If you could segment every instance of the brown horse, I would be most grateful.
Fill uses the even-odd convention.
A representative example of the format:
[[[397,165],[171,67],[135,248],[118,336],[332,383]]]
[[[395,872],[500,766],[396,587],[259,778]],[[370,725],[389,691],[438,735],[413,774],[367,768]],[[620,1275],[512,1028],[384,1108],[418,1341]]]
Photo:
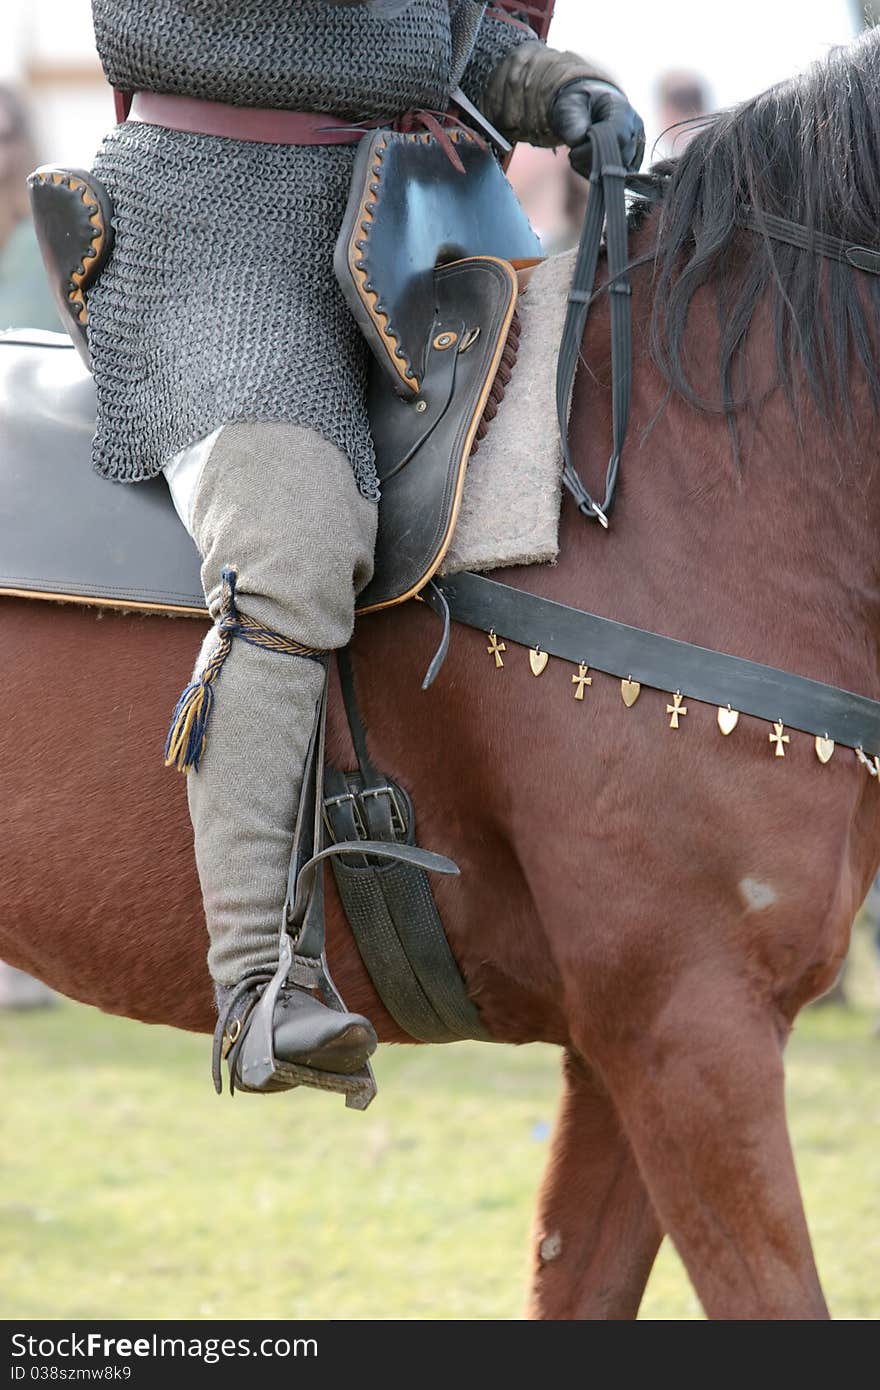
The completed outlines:
[[[435,641],[435,618],[415,604],[363,622],[353,652],[373,759],[413,792],[422,843],[457,860],[463,876],[434,885],[451,942],[474,999],[498,1042],[542,1040],[564,1048],[564,1095],[535,1230],[532,1314],[546,1319],[635,1317],[663,1233],[671,1235],[710,1318],[825,1318],[785,1120],[782,1050],[799,1008],[831,985],[846,951],[851,921],[880,859],[880,789],[849,749],[820,765],[809,737],[795,733],[778,758],[765,723],[745,717],[723,738],[713,708],[690,702],[672,730],[665,694],[649,690],[628,710],[617,680],[595,673],[582,701],[573,699],[572,667],[557,660],[536,680],[524,651],[509,643],[499,670],[481,634],[459,627],[437,686],[422,695],[418,686]],[[880,631],[880,497],[873,478],[877,389],[875,303],[867,277],[738,227],[740,201],[869,244],[880,204],[880,42],[873,36],[707,128],[675,166],[663,213],[646,212],[634,234],[635,430],[609,535],[565,509],[560,564],[501,576],[519,587],[669,635],[880,697],[877,638]],[[162,769],[161,749],[169,713],[197,642],[193,624],[10,599],[3,604],[5,823],[0,862],[5,897],[0,954],[69,995],[131,1018],[209,1032],[214,1023],[203,922],[181,780]],[[589,327],[570,429],[582,477],[598,492],[611,436],[607,321],[601,308]],[[371,1016],[384,1040],[405,1041],[376,998],[334,897],[330,897],[328,955],[348,1005]],[[351,764],[336,703],[331,755]]]

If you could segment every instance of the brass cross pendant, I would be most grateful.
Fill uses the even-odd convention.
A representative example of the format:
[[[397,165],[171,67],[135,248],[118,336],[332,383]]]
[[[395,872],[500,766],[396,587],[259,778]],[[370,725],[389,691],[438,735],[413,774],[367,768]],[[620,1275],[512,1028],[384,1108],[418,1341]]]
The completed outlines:
[[[501,654],[507,651],[505,642],[500,642],[493,628],[488,635],[490,643],[486,650],[488,654],[494,657],[496,669],[501,669],[505,666]]]
[[[573,684],[577,687],[574,693],[574,698],[578,701],[583,701],[585,697],[584,694],[586,686],[591,686],[593,682],[592,677],[588,675],[589,667],[583,663],[579,663],[578,675],[573,675],[571,679]]]
[[[672,697],[673,701],[672,705],[667,704],[666,711],[670,718],[670,728],[678,730],[680,726],[679,722],[680,716],[686,716],[688,713],[688,709],[683,703],[683,697],[680,691],[676,691]]]
[[[791,740],[789,736],[784,733],[784,724],[780,721],[774,722],[774,732],[768,736],[770,743],[776,745],[775,750],[776,758],[785,757],[785,749],[784,745],[789,745]]]

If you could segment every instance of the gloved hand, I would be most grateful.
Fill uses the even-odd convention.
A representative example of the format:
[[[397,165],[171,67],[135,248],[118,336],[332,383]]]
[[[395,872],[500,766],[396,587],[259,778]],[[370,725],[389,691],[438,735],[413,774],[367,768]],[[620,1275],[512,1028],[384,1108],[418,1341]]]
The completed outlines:
[[[550,112],[550,124],[563,142],[569,146],[572,166],[585,177],[590,177],[592,158],[592,145],[588,137],[591,126],[602,121],[611,121],[620,145],[622,163],[631,172],[640,168],[645,148],[645,130],[642,120],[620,89],[605,81],[582,77],[569,82],[556,93]]]

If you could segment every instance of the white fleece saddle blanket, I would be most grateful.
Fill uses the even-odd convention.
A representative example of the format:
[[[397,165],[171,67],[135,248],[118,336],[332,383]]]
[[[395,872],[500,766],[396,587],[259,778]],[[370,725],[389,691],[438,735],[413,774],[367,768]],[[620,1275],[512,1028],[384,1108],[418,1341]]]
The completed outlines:
[[[469,465],[458,523],[440,573],[448,574],[554,562],[558,558],[563,459],[556,421],[556,366],[576,257],[575,251],[553,257],[538,266],[518,306],[521,335],[516,367],[490,430]]]
[[[90,448],[95,412],[94,383],[66,336],[31,331],[0,333],[0,593],[199,615],[205,612],[196,547],[177,518],[164,478],[131,486],[111,485],[91,469]],[[469,465],[458,524],[444,566],[445,573],[549,562],[557,557],[562,455],[555,425],[555,369],[574,257],[565,255],[540,265],[520,301],[521,336],[517,365],[488,434]]]

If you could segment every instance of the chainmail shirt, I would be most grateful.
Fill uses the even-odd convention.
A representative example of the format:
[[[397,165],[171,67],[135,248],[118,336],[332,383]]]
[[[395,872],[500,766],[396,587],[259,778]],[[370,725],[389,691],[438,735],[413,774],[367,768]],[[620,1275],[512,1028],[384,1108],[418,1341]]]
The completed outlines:
[[[186,133],[129,121],[107,135],[93,165],[114,201],[114,253],[88,298],[90,347],[99,401],[93,460],[101,474],[131,482],[155,476],[172,455],[226,422],[284,419],[319,431],[348,455],[364,496],[379,495],[366,406],[367,348],[344,302],[333,272],[333,251],[347,202],[356,146],[281,146]],[[395,20],[382,20],[360,5],[335,5],[323,0],[93,0],[96,40],[106,76],[118,88],[167,92],[241,105],[330,112],[348,119],[394,116],[412,108],[445,109],[452,83],[451,18],[459,0],[417,0]],[[487,16],[461,85],[478,105],[488,77],[511,48],[528,39],[521,30]]]

